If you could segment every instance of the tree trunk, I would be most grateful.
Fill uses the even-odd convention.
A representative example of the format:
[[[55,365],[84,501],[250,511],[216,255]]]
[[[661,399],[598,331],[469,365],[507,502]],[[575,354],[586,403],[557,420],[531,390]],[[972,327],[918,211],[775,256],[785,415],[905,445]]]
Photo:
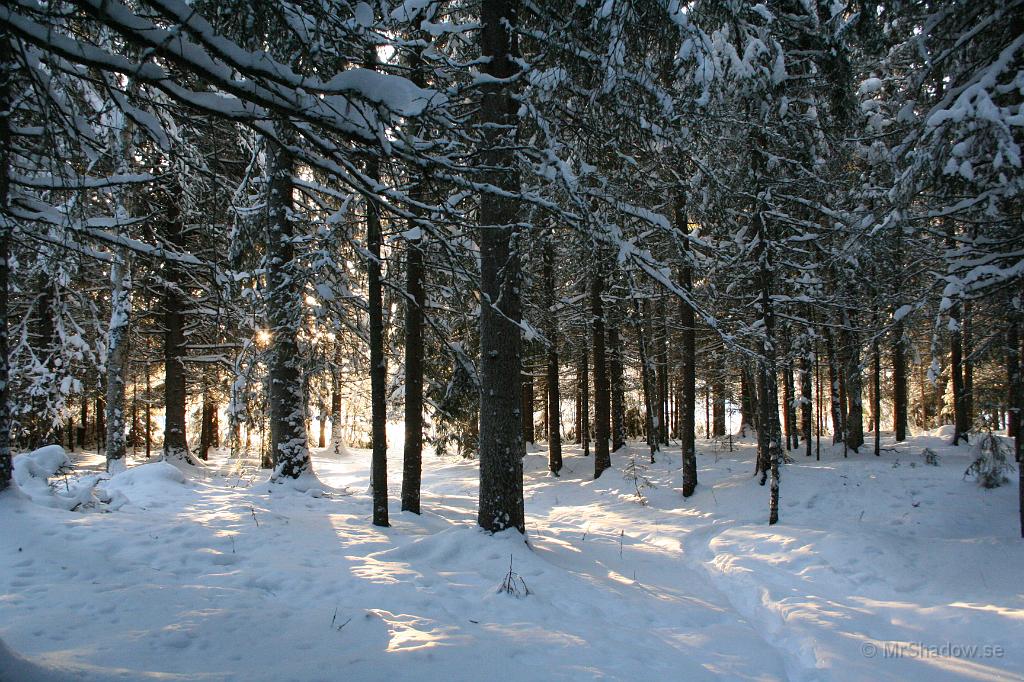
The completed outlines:
[[[696,322],[695,311],[689,301],[680,298],[678,302],[678,317],[681,329],[680,362],[679,423],[679,435],[681,443],[682,469],[682,493],[684,497],[692,496],[698,483],[695,445],[696,371]],[[682,245],[680,254],[681,264],[678,278],[680,289],[688,294],[692,294],[693,282],[693,271],[690,259],[689,238],[689,225],[685,206],[681,198],[677,197],[675,221]]]
[[[778,408],[775,326],[775,318],[772,299],[772,291],[774,283],[774,272],[770,248],[771,237],[764,213],[764,206],[754,214],[758,238],[759,281],[761,314],[764,325],[762,342],[761,379],[762,388],[759,432],[766,432],[767,460],[771,476],[769,508],[769,526],[778,522],[779,512],[780,464],[783,456],[781,427]]]
[[[621,338],[618,332],[618,321],[616,320],[609,325],[607,334],[610,388],[611,394],[611,424],[612,452],[616,452],[625,445],[626,438],[625,429],[625,389],[623,371],[623,352]]]
[[[557,477],[563,466],[561,447],[560,418],[560,392],[558,366],[559,362],[558,343],[558,329],[556,309],[555,276],[555,252],[552,234],[548,234],[545,240],[542,255],[542,268],[545,311],[544,320],[546,324],[545,332],[548,342],[546,355],[547,423],[547,433],[549,469]]]
[[[534,378],[531,372],[533,368],[527,368],[522,374],[520,383],[521,387],[523,439],[525,443],[535,443],[534,413],[535,415],[535,393]]]
[[[973,336],[973,308],[972,303],[969,301],[964,304],[963,337],[963,374],[964,381],[963,392],[965,433],[969,432],[974,423],[974,379]]]
[[[853,329],[848,310],[844,312],[844,328],[843,333],[845,358],[844,369],[846,391],[847,411],[845,423],[845,441],[847,446],[856,452],[864,443],[862,392],[862,379],[863,375],[860,365],[860,343]]]
[[[513,199],[482,193],[479,204],[481,305],[480,324],[481,376],[479,446],[480,450],[478,524],[493,533],[513,527],[525,533],[522,460],[524,453],[520,388],[521,360],[519,277],[519,257],[513,238],[519,210]],[[500,82],[512,77],[517,69],[514,61],[517,51],[515,3],[511,0],[483,0],[481,7],[481,51],[485,62],[480,69],[494,80],[482,85],[481,118],[484,142],[481,159],[484,166],[490,168],[488,182],[507,191],[517,191],[518,184],[514,169],[513,143],[516,136],[516,105],[506,83]]]
[[[81,397],[80,410],[80,421],[78,443],[83,450],[87,447],[88,441],[89,409],[89,398],[84,393]]]
[[[801,384],[800,393],[801,428],[803,435],[805,447],[805,455],[809,457],[812,453],[812,423],[813,419],[812,408],[812,372],[811,361],[808,350],[800,355],[800,380]]]
[[[332,452],[336,455],[341,453],[343,445],[343,419],[340,368],[342,361],[341,345],[335,345],[334,363],[331,369],[332,392],[331,397],[331,444]]]
[[[185,302],[180,285],[182,277],[180,265],[169,259],[164,262],[165,282],[163,295],[164,347],[164,393],[165,419],[163,453],[164,459],[179,462],[194,463],[188,450],[186,426],[186,379],[184,361],[186,355],[184,329],[184,313]],[[182,251],[184,244],[183,226],[176,202],[170,200],[167,227],[167,240],[176,251]]]
[[[423,349],[424,315],[423,308],[425,304],[423,237],[408,242],[407,254],[406,285],[407,303],[405,325],[405,439],[403,457],[402,510],[420,514],[422,466],[424,354]]]
[[[876,337],[872,342],[873,366],[873,382],[872,399],[873,403],[872,407],[874,427],[874,452],[876,456],[880,456],[880,430],[881,408],[881,355],[878,341]]]
[[[785,446],[786,450],[791,450],[797,448],[797,443],[795,443],[797,436],[796,431],[795,414],[793,410],[793,403],[795,390],[791,367],[790,363],[784,363],[782,368],[783,378],[783,414],[785,437]]]
[[[113,474],[124,470],[126,452],[125,429],[125,380],[128,362],[128,328],[131,311],[131,279],[126,252],[121,252],[111,264],[111,312],[106,363],[107,391],[106,409],[107,413],[106,470]]]
[[[839,363],[837,346],[834,335],[827,326],[825,331],[828,354],[828,373],[830,388],[830,413],[832,424],[833,444],[844,442],[845,428],[843,417],[844,412],[842,402]]]
[[[296,479],[311,469],[305,423],[305,393],[299,367],[300,361],[297,336],[300,327],[302,306],[301,289],[297,271],[291,214],[293,199],[292,177],[294,162],[289,150],[280,143],[267,138],[270,177],[267,199],[267,266],[265,299],[271,336],[269,359],[270,460],[275,469],[270,480],[280,482],[287,478]],[[278,135],[285,136],[283,126],[278,125]]]
[[[106,444],[105,409],[105,398],[101,395],[96,398],[94,410],[95,420],[95,429],[97,441],[97,451],[101,448],[105,449]],[[99,387],[102,393],[106,393],[102,385]]]
[[[957,319],[961,307],[955,306],[951,313],[956,321],[958,326],[951,334],[950,344],[951,350],[951,365],[950,369],[953,389],[954,433],[951,444],[958,445],[961,441],[967,444],[969,426],[966,419],[966,407],[963,370],[962,335],[959,326],[963,320]]]
[[[595,401],[594,448],[595,463],[594,478],[599,478],[603,471],[611,466],[609,448],[610,426],[610,390],[607,370],[605,342],[605,323],[602,298],[604,287],[603,275],[595,272],[591,281],[591,300],[593,363]]]
[[[894,413],[893,417],[894,425],[895,439],[898,443],[905,441],[907,437],[908,405],[906,351],[906,341],[902,322],[898,322],[894,329],[895,340],[892,347],[893,379],[893,401]]]
[[[712,382],[712,418],[713,422],[712,437],[725,437],[727,428],[726,399],[726,386],[725,381],[726,371],[724,353],[720,351],[715,357],[715,375]]]
[[[634,298],[632,321],[637,339],[641,378],[644,400],[644,427],[645,437],[650,450],[650,462],[655,463],[655,453],[660,449],[656,431],[654,401],[655,383],[654,370],[649,354],[642,312],[639,302]]]
[[[217,407],[214,401],[209,386],[203,392],[203,396],[199,451],[198,454],[199,458],[205,461],[208,460],[208,452],[213,443],[214,417]]]
[[[658,392],[658,432],[660,444],[669,445],[669,426],[668,422],[669,414],[668,404],[669,392],[668,359],[668,336],[667,317],[664,298],[658,300],[655,324],[658,328],[657,341],[657,368],[656,372]]]
[[[580,362],[578,370],[579,400],[578,422],[579,426],[579,440],[583,447],[583,456],[590,456],[590,410],[588,349],[585,344],[580,357]]]
[[[740,373],[741,395],[740,405],[741,409],[741,421],[740,436],[746,438],[748,429],[756,432],[759,411],[757,404],[756,387],[748,369],[746,366],[741,366]]]
[[[129,323],[132,312],[132,291],[131,268],[128,249],[124,248],[114,255],[110,271],[111,293],[111,313],[108,336],[106,371],[106,470],[112,474],[125,470],[126,446],[126,379],[130,368],[129,351]],[[109,130],[110,151],[115,162],[115,172],[126,175],[129,171],[128,160],[132,155],[131,145],[127,143],[131,138],[130,119],[126,118]],[[128,222],[129,217],[123,190],[115,189],[112,196],[114,213],[119,223]],[[135,413],[133,409],[131,428],[133,442],[136,432]],[[54,337],[54,347],[59,342]]]
[[[387,451],[386,432],[387,410],[386,362],[384,351],[383,289],[381,260],[382,230],[378,204],[367,197],[366,209],[368,262],[368,305],[369,319],[372,453],[371,457],[372,515],[373,526],[389,527],[387,475]],[[366,161],[367,174],[373,181],[379,181],[380,172],[378,159],[372,158]]]
[[[151,394],[150,371],[148,361],[145,365],[145,379],[146,383],[145,394],[145,406],[144,410],[145,426],[144,430],[145,444],[145,455],[146,459],[151,459],[152,441],[152,435],[151,430],[152,426],[151,415]]]
[[[1020,325],[1016,316],[1011,310],[1011,318],[1008,324],[1006,335],[1007,389],[1007,436],[1012,439],[1018,435],[1021,422],[1021,411],[1022,393],[1024,386],[1022,382],[1020,344]]]
[[[9,401],[9,385],[10,371],[8,317],[9,307],[9,276],[10,239],[13,226],[7,219],[9,203],[9,176],[11,165],[11,127],[10,116],[16,66],[11,50],[10,37],[6,30],[0,28],[0,215],[5,216],[0,222],[0,492],[8,487],[12,478],[12,456],[10,447],[12,418]]]
[[[1007,398],[1008,426],[1008,436],[1014,439],[1013,444],[1018,473],[1019,509],[1021,535],[1024,539],[1024,450],[1022,446],[1024,407],[1024,379],[1022,379],[1022,361],[1020,331],[1020,312],[1011,309],[1006,336],[1006,353],[1008,394]]]
[[[328,418],[327,407],[324,401],[323,397],[321,397],[318,403],[317,415],[318,431],[317,447],[322,449],[326,447],[326,425]]]

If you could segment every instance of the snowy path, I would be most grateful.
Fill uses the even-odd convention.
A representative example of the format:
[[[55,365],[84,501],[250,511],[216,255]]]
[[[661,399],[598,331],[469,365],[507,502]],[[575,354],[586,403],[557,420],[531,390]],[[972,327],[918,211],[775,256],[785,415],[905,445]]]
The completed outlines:
[[[392,510],[392,529],[370,527],[366,452],[316,456],[317,473],[334,492],[319,499],[267,485],[249,463],[218,460],[183,484],[141,475],[122,488],[130,503],[113,513],[69,513],[5,495],[0,502],[0,640],[33,663],[40,679],[300,680],[559,679],[1024,680],[1024,590],[1020,582],[1024,543],[1017,536],[1014,486],[985,492],[962,478],[970,450],[939,448],[939,439],[921,437],[880,458],[824,453],[821,463],[798,458],[783,470],[781,525],[766,526],[767,491],[751,478],[753,450],[749,443],[728,454],[701,443],[699,492],[687,502],[679,496],[678,450],[670,450],[642,473],[657,487],[643,489],[648,504],[639,504],[633,482],[622,477],[629,455],[614,455],[614,469],[591,481],[592,463],[570,447],[561,479],[547,476],[543,451],[528,455],[526,491],[530,547],[513,532],[490,538],[475,528],[476,464],[426,457],[422,518]],[[511,560],[531,593],[521,600],[496,592]],[[0,681],[27,679],[15,655],[0,649]],[[924,445],[940,451],[940,467],[924,466],[919,453]],[[392,500],[400,487],[400,457],[391,453]],[[97,459],[80,455],[82,466],[94,466]]]

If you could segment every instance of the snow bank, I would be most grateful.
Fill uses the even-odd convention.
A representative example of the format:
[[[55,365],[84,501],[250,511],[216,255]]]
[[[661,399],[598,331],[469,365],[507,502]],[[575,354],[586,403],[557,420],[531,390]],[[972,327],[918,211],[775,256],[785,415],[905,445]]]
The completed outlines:
[[[62,468],[71,466],[71,461],[62,447],[58,445],[49,445],[28,453],[17,455],[13,462],[13,476],[16,487],[33,502],[40,505],[71,510],[92,499],[92,490],[99,477],[91,476],[76,480],[73,486],[69,481],[62,492],[51,486],[49,479],[57,474]]]
[[[281,474],[279,469],[275,469],[270,478],[270,482],[279,485],[284,488],[307,494],[312,497],[321,497],[326,487],[317,476],[310,465],[303,472],[299,477],[295,478]]]
[[[58,445],[48,445],[34,451],[16,456],[13,463],[15,483],[26,492],[42,489],[48,489],[48,479],[53,476],[63,467],[70,466],[71,462],[63,448]]]
[[[82,680],[86,678],[82,673],[63,668],[44,667],[25,658],[8,647],[2,639],[0,639],[0,680],[6,681],[33,682],[66,682],[72,680]]]
[[[103,501],[107,502],[113,510],[119,509],[128,503],[140,506],[158,506],[166,502],[170,492],[172,495],[176,488],[185,482],[185,475],[179,468],[165,461],[157,461],[132,467],[111,477],[97,491]]]

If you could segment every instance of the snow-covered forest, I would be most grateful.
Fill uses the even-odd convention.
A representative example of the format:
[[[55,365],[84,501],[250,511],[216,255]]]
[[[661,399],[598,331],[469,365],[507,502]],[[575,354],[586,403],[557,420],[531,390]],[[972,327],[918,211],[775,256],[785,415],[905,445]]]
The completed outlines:
[[[0,22],[0,680],[673,679],[1024,679],[1022,348],[1024,324],[1024,0],[5,0]]]

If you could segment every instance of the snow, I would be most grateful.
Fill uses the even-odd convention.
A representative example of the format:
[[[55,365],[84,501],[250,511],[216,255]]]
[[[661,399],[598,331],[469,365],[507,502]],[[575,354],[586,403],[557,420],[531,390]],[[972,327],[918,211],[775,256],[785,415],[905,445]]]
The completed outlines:
[[[874,94],[883,88],[883,81],[879,78],[873,76],[862,81],[859,86],[857,93],[859,95],[867,95]]]
[[[111,507],[119,508],[128,503],[146,507],[166,506],[172,498],[174,491],[173,486],[179,486],[185,482],[185,475],[178,466],[164,461],[156,461],[127,469],[113,476],[100,487],[101,494],[110,500]]]
[[[642,445],[613,455],[614,468],[593,481],[593,461],[569,446],[561,478],[549,476],[543,446],[534,447],[524,460],[528,544],[514,530],[492,537],[475,528],[476,462],[425,455],[422,516],[398,512],[401,444],[390,448],[391,528],[371,526],[367,450],[313,451],[314,467],[325,488],[318,499],[269,481],[254,459],[234,459],[217,450],[204,470],[158,462],[137,464],[100,485],[107,493],[131,499],[113,513],[70,512],[7,493],[0,501],[0,680],[186,680],[483,679],[532,680],[647,679],[874,680],[1023,679],[1024,596],[1018,585],[1024,550],[1016,523],[1016,486],[985,490],[962,476],[975,451],[971,446],[951,447],[941,429],[896,445],[887,434],[882,457],[824,446],[820,463],[798,451],[782,471],[781,524],[767,527],[767,492],[752,476],[754,448],[750,440],[698,443],[700,485],[693,499],[680,498],[678,449],[671,449],[649,466]],[[76,453],[73,479],[89,477],[104,465],[99,455]],[[32,462],[45,475],[60,458],[52,451],[17,457],[21,471]],[[498,591],[510,564],[530,593],[519,598]],[[939,466],[926,466],[921,452],[927,447],[939,454]],[[623,474],[635,460],[637,480]]]
[[[40,483],[44,485],[48,484],[48,478],[54,476],[61,467],[71,464],[70,460],[62,447],[58,445],[49,445],[15,457],[13,461],[13,474],[15,483],[22,488],[36,488]]]

